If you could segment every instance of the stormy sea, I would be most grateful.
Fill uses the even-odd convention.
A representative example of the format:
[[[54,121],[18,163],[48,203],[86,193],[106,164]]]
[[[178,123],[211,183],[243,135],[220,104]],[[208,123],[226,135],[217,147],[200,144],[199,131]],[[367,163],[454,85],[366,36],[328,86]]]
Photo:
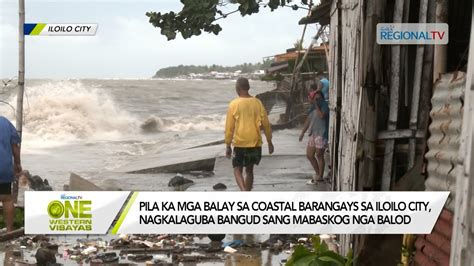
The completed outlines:
[[[112,172],[117,168],[148,154],[158,154],[164,151],[216,141],[223,139],[225,116],[228,102],[236,97],[234,80],[167,80],[145,79],[140,80],[126,79],[84,79],[54,80],[42,79],[40,80],[27,80],[24,105],[23,156],[22,160],[23,168],[48,180],[55,190],[62,190],[64,184],[68,183],[70,173],[73,172],[102,185],[137,190],[162,190],[167,183],[169,175],[160,176],[134,175]],[[14,83],[0,89],[0,113],[15,123],[16,89]],[[274,83],[251,81],[253,95],[273,89]]]

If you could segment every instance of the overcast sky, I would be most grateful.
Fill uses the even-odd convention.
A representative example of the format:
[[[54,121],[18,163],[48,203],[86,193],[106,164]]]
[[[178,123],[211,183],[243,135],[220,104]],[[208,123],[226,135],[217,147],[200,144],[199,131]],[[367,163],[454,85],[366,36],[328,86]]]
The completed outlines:
[[[264,57],[283,52],[292,45],[301,35],[303,27],[296,22],[307,14],[305,10],[294,11],[289,7],[272,12],[264,8],[260,13],[245,17],[235,14],[219,21],[223,30],[218,36],[206,33],[184,40],[180,37],[173,41],[169,41],[159,33],[159,29],[152,27],[145,15],[146,11],[177,11],[181,9],[180,0],[169,0],[113,1],[109,0],[95,1],[70,0],[52,1],[26,0],[26,23],[99,23],[97,35],[92,37],[36,36],[26,36],[26,78],[147,78],[152,76],[159,68],[182,64],[208,64],[233,65],[248,62],[259,62]],[[0,0],[0,45],[1,52],[0,77],[4,78],[18,76],[18,0]],[[311,24],[307,35],[315,35],[316,27]],[[309,44],[310,37],[304,44]]]

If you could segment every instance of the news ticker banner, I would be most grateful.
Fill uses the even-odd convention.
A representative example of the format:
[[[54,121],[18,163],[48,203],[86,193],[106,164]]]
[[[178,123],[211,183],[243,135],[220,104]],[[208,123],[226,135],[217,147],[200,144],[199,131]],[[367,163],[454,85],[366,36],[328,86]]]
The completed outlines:
[[[90,23],[73,24],[69,23],[52,24],[50,23],[24,23],[24,35],[43,36],[93,36],[97,34],[98,24]]]
[[[108,233],[147,234],[321,234],[426,234],[431,233],[450,192],[220,192],[96,192],[50,191],[46,192],[26,191],[25,196],[25,234],[104,234]]]

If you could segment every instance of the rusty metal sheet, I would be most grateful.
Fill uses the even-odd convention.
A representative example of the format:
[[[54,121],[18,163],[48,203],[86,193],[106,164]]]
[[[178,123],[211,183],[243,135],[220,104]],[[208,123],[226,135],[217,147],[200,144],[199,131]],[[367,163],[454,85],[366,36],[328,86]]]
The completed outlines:
[[[457,167],[456,168],[460,144],[461,131],[462,123],[463,101],[466,79],[465,73],[461,72],[454,72],[442,75],[433,88],[432,107],[430,114],[432,121],[429,127],[430,135],[428,142],[428,148],[429,150],[425,156],[428,162],[428,177],[425,183],[426,190],[431,191],[450,191],[451,193],[446,204],[447,209],[454,211],[456,185]]]

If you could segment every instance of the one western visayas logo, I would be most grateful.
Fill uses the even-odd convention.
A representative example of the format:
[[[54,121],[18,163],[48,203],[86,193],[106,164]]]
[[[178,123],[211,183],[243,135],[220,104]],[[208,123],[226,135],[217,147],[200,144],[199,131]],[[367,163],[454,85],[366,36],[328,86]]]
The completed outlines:
[[[62,194],[59,200],[54,200],[49,203],[47,207],[47,211],[50,217],[49,224],[50,231],[92,231],[92,216],[91,212],[92,200],[83,200],[82,196],[71,196]]]

